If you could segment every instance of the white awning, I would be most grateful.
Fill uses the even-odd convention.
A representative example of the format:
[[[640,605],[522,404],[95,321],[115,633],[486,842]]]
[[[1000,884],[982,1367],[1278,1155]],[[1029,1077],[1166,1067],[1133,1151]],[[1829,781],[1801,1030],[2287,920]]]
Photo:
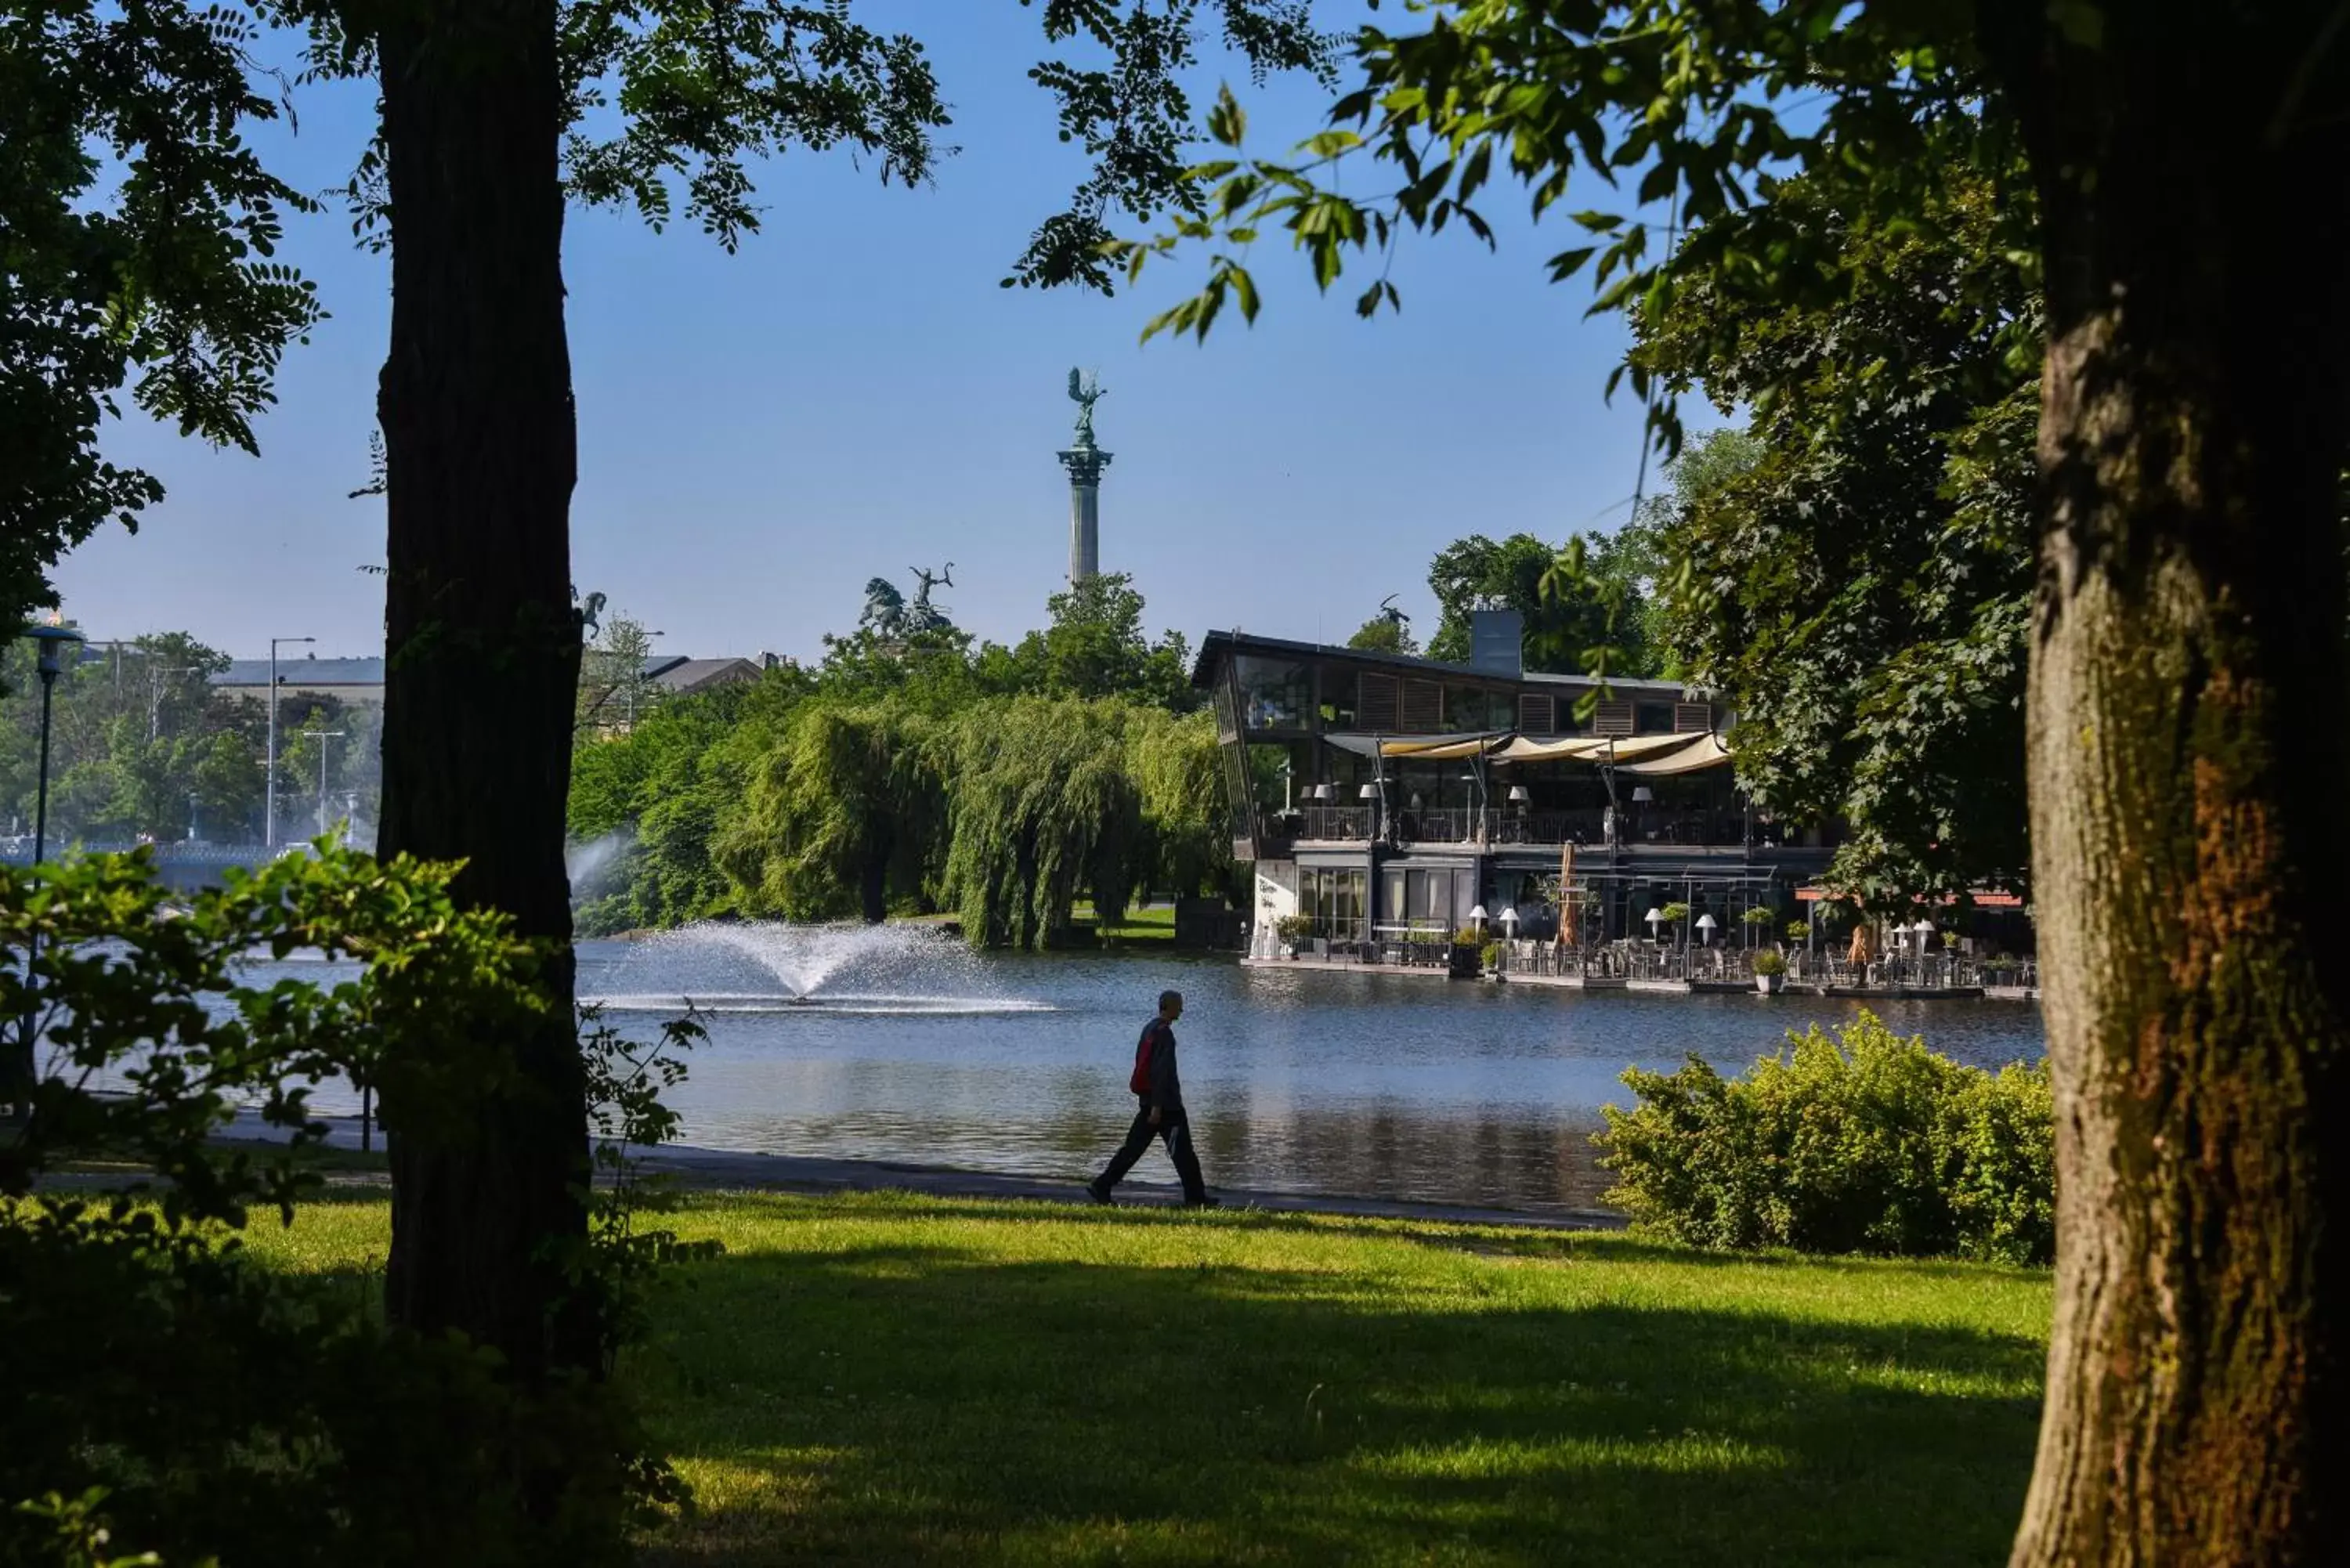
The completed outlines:
[[[1619,764],[1675,752],[1706,736],[1694,733],[1623,737],[1576,736],[1541,741],[1521,735],[1495,757],[1496,763],[1517,763],[1556,760],[1582,761],[1602,765]]]
[[[1625,766],[1621,771],[1630,774],[1650,776],[1685,774],[1729,764],[1732,759],[1731,751],[1717,734],[1708,733],[1696,737],[1694,743],[1666,756]]]

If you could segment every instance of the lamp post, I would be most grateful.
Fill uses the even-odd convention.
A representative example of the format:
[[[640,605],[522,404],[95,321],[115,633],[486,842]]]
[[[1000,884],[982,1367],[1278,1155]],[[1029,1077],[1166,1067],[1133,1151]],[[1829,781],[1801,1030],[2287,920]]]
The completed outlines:
[[[1710,946],[1718,923],[1711,912],[1699,916],[1695,923],[1696,929],[1701,935],[1700,940],[1701,945]]]
[[[300,732],[305,738],[318,738],[322,742],[319,751],[319,786],[317,797],[317,832],[323,837],[328,831],[327,814],[328,773],[330,752],[323,743],[324,739],[341,738],[348,732],[307,730]]]
[[[266,752],[265,768],[265,851],[275,851],[275,812],[276,751],[276,725],[279,680],[277,651],[281,645],[313,644],[317,639],[313,637],[284,637],[270,639],[270,672]]]
[[[37,771],[36,827],[33,863],[36,867],[46,857],[46,828],[54,686],[62,670],[66,648],[85,641],[80,632],[58,626],[39,626],[29,630],[37,649],[36,668],[43,692]],[[34,1037],[36,1013],[32,996],[36,969],[39,937],[36,926],[29,935],[26,971],[26,1007],[9,1053],[6,1090],[10,1102],[20,1107],[28,1106],[36,1071]]]

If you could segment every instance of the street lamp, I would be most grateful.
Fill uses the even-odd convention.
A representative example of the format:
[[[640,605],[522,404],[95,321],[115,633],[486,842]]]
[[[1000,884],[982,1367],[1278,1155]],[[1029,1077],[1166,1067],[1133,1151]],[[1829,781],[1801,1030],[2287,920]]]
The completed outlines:
[[[59,626],[38,626],[28,631],[37,649],[36,667],[43,691],[37,776],[36,829],[33,863],[36,867],[46,857],[46,826],[54,685],[62,670],[65,649],[86,640],[78,631]],[[39,934],[37,925],[29,933],[26,969],[26,1011],[19,1022],[7,1063],[9,1098],[19,1106],[28,1106],[36,1071],[34,1034],[36,1012],[32,994],[36,971]]]
[[[47,796],[50,753],[51,715],[55,683],[62,670],[64,650],[68,645],[80,645],[85,639],[79,631],[58,626],[39,626],[27,633],[37,644],[37,670],[43,691],[34,860],[36,864],[45,858]]]
[[[270,639],[270,674],[266,755],[265,772],[265,850],[275,850],[275,813],[278,686],[277,650],[281,645],[315,644],[315,637],[283,637]]]
[[[317,799],[317,832],[322,838],[328,831],[327,809],[328,770],[330,753],[322,743],[319,749],[319,786]],[[307,730],[300,732],[305,738],[317,738],[321,740],[342,737],[348,732]]]

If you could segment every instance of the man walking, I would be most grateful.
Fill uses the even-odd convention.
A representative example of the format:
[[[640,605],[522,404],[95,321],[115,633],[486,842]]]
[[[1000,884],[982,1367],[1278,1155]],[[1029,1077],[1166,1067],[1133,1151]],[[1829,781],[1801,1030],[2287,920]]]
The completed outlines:
[[[1182,1186],[1186,1207],[1216,1208],[1217,1200],[1207,1192],[1182,1102],[1172,1024],[1182,1014],[1181,994],[1170,990],[1161,993],[1157,1015],[1146,1024],[1139,1041],[1129,1086],[1139,1099],[1138,1113],[1124,1143],[1102,1174],[1087,1186],[1087,1194],[1096,1203],[1109,1204],[1113,1187],[1123,1179],[1148,1148],[1154,1136],[1163,1138]]]

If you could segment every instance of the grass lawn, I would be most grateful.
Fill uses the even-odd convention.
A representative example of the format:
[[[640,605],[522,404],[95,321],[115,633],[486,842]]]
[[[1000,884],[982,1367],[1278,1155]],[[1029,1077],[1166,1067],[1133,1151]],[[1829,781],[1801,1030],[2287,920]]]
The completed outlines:
[[[1480,1230],[1408,1222],[953,1202],[894,1197],[708,1196],[677,1217],[681,1231],[723,1240],[728,1254],[663,1286],[655,1337],[624,1369],[702,1504],[698,1515],[650,1543],[652,1563],[1043,1563],[1987,1564],[2003,1562],[2032,1461],[2051,1293],[2045,1272],[1956,1264],[1715,1258],[1617,1236]],[[289,1233],[256,1224],[253,1244],[292,1267],[344,1268],[383,1254],[387,1210],[379,1199],[315,1204]]]
[[[1098,926],[1090,902],[1079,900],[1072,908],[1072,920],[1080,927],[1094,927],[1099,939],[1107,942],[1144,941],[1172,941],[1174,937],[1174,909],[1172,904],[1128,908],[1121,923],[1108,926]]]

